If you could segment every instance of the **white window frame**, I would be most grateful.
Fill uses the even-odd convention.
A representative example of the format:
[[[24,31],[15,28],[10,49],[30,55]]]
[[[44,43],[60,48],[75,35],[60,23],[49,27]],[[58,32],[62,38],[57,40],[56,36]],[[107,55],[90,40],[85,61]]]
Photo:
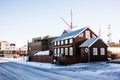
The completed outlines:
[[[56,46],[56,42],[54,42],[55,47]]]
[[[56,53],[56,47],[54,50],[54,53]]]
[[[65,44],[68,44],[68,39],[66,39],[65,42]]]
[[[57,49],[55,47],[54,52],[54,56],[57,56]]]
[[[85,32],[85,36],[86,38],[90,39],[90,31],[88,30],[86,31]]]
[[[61,45],[63,45],[63,39],[61,42]]]
[[[65,48],[65,55],[68,55],[68,48]]]
[[[58,48],[57,51],[57,53],[60,53],[60,48]]]
[[[69,39],[69,43],[73,43],[73,39],[71,39],[73,38]]]
[[[69,50],[69,55],[71,55],[72,57],[73,53],[73,47],[70,47]]]
[[[57,44],[60,45],[60,41],[58,41]]]
[[[100,53],[101,55],[105,55],[105,48],[100,48]]]
[[[93,55],[98,55],[98,49],[97,48],[93,48]]]
[[[63,55],[63,48],[61,48],[61,52]]]

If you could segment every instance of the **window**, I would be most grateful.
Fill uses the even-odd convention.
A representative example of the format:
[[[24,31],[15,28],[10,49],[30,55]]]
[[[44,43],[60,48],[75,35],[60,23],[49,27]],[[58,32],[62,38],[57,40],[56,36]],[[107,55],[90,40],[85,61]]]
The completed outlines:
[[[59,47],[57,53],[60,53],[60,50]]]
[[[54,53],[56,53],[56,49],[54,49]]]
[[[65,44],[68,44],[68,40],[65,40]]]
[[[65,55],[68,55],[68,48],[65,48]]]
[[[104,48],[100,48],[101,55],[105,55],[105,49]]]
[[[63,45],[63,39],[61,42],[61,45]]]
[[[61,52],[63,55],[63,48],[61,48]]]
[[[58,45],[60,45],[60,41],[58,41]]]
[[[69,39],[69,43],[73,43],[73,39]]]
[[[83,37],[83,33],[82,32],[79,36],[79,37]]]
[[[56,49],[54,49],[54,56],[57,56],[56,51]]]
[[[86,38],[90,39],[90,31],[87,31],[85,32]]]
[[[72,57],[73,53],[73,47],[70,47],[69,49],[69,53]]]
[[[54,42],[54,45],[56,45],[56,42]]]
[[[93,48],[93,55],[98,55],[98,53],[97,48]]]

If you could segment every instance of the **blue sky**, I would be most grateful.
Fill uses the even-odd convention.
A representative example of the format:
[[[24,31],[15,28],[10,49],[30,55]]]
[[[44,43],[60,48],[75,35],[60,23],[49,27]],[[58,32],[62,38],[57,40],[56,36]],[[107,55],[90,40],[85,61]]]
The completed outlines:
[[[120,28],[120,0],[0,0],[0,40],[5,40],[9,42],[19,44],[17,45],[21,46],[27,43],[27,40],[31,41],[32,38],[37,37],[49,35],[53,36],[57,36],[61,35],[61,34],[64,29],[68,29],[68,26],[59,18],[62,17],[69,23],[70,21],[70,9],[72,9],[73,13],[73,23],[74,25],[78,25],[79,26],[74,29],[78,29],[84,27],[90,27],[97,35],[100,27],[101,29],[101,35],[102,39],[106,42],[107,40],[107,36],[108,32],[107,27],[108,29],[108,25],[111,25],[112,40],[118,42],[118,40],[120,40],[119,32]]]

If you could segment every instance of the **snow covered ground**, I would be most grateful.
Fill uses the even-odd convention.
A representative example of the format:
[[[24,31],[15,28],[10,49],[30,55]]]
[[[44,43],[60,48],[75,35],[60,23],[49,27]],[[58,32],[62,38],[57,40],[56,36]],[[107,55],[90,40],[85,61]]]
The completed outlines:
[[[53,79],[54,80],[69,80],[67,79],[76,80],[120,80],[120,64],[115,64],[103,62],[99,62],[83,63],[76,64],[65,66],[59,66],[52,64],[47,63],[33,62],[28,62],[21,60],[17,60],[4,58],[0,58],[2,60],[8,60],[10,62],[18,63],[22,65],[25,65],[35,67],[41,71],[37,71],[37,70],[34,72],[39,73],[45,76],[46,74],[46,78],[48,77],[52,79],[48,79],[49,80]],[[37,80],[39,77],[36,79],[36,78],[34,79],[34,78],[31,80]],[[43,78],[44,79],[40,78],[42,79],[39,79],[40,80],[47,80],[45,79]]]

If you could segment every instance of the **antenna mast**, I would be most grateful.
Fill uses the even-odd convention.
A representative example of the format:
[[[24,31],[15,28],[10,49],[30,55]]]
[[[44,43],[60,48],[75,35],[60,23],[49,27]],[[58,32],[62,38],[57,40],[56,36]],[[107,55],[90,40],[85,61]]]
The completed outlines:
[[[108,25],[108,33],[107,38],[108,36],[108,42],[107,40],[108,43],[112,41],[111,36],[112,36],[110,28],[110,25]]]
[[[72,31],[73,27],[74,28],[78,26],[73,26],[72,15],[73,17],[72,12],[72,8],[70,11],[71,17],[71,21],[69,25],[69,22],[68,24],[66,20],[65,22],[65,19],[61,17],[61,18],[66,24],[66,26],[67,24],[69,28],[68,31]]]

